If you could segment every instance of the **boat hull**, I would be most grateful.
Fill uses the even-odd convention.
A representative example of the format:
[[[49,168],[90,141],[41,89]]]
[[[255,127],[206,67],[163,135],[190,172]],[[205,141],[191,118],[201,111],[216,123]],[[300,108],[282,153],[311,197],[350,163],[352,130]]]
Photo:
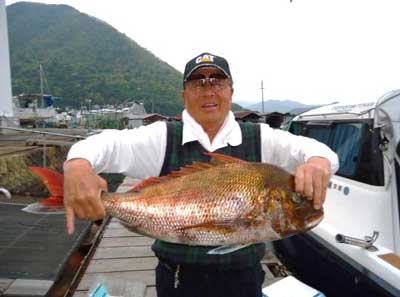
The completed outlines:
[[[344,258],[335,253],[321,242],[317,240],[309,233],[294,236],[274,242],[273,245],[276,255],[285,266],[298,278],[305,283],[324,293],[328,297],[352,297],[357,296],[380,297],[387,297],[400,296],[400,291],[381,279],[376,275],[357,269]]]

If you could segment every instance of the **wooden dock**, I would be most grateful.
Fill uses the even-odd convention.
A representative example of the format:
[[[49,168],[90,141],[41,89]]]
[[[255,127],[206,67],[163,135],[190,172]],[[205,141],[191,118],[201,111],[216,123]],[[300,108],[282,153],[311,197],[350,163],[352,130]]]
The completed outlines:
[[[114,288],[112,284],[124,282],[129,284],[130,288],[135,287],[136,293],[131,289],[128,295],[123,295],[126,297],[156,297],[155,282],[155,268],[158,262],[151,249],[154,239],[130,232],[113,219],[105,228],[102,238],[85,272],[74,293],[73,297],[82,297],[87,296],[88,291],[92,287],[100,280],[104,281],[107,280],[106,284],[112,295],[122,295],[121,288]],[[288,274],[277,258],[268,250],[265,256],[261,262],[266,273],[265,282],[263,287],[279,280]],[[123,184],[118,188],[117,192],[124,192],[131,188],[137,180],[126,178]]]
[[[114,282],[119,282],[123,281],[136,287],[139,292],[131,293],[123,296],[127,297],[131,296],[138,297],[156,297],[155,284],[155,268],[157,264],[157,259],[150,248],[154,239],[130,232],[126,228],[119,224],[116,219],[112,219],[105,229],[100,242],[80,282],[79,283],[73,296],[78,297],[87,296],[88,291],[92,287],[100,280],[109,280],[106,284],[109,289],[111,294],[122,294],[114,291],[121,288],[109,287]],[[138,180],[129,178],[125,178],[124,182],[119,187],[117,192],[125,192],[130,189]]]

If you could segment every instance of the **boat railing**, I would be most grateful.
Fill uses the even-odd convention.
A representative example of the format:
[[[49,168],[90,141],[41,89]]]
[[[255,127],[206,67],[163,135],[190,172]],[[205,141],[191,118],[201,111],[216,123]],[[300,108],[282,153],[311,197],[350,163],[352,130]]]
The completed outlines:
[[[378,238],[380,232],[374,231],[372,236],[365,236],[364,239],[361,239],[343,235],[344,234],[337,234],[336,236],[336,240],[337,242],[342,243],[353,245],[361,247],[369,251],[377,251],[378,249],[373,245]]]
[[[63,133],[59,133],[47,131],[42,131],[30,129],[23,128],[9,127],[0,126],[0,129],[15,130],[13,131],[28,132],[38,134],[48,135],[55,136],[65,137],[69,138],[84,139],[86,138],[86,136],[78,135],[74,135]]]
[[[47,135],[49,136],[53,136],[71,138],[79,140],[87,138],[85,137],[87,136],[77,135],[73,135],[65,133],[59,133],[47,131],[42,131],[30,129],[13,127],[8,127],[0,126],[0,130],[3,129],[18,131],[23,132],[27,132],[35,134],[42,134],[45,139]],[[42,165],[45,169],[47,166],[46,156],[47,146],[48,142],[44,141],[42,141],[43,151],[43,163]],[[90,135],[93,134],[92,132]]]

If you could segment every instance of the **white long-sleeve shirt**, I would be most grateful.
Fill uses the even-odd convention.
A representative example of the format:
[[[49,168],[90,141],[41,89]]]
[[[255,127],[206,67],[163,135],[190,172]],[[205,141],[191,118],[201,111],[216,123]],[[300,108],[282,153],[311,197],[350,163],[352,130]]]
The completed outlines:
[[[150,125],[128,130],[106,130],[99,134],[92,136],[73,145],[69,151],[67,159],[82,158],[90,162],[95,172],[111,172],[120,173],[138,178],[145,178],[151,176],[159,176],[165,157],[167,138],[167,128],[165,122],[156,122]],[[330,161],[332,175],[339,169],[338,156],[324,144],[313,139],[301,136],[297,136],[285,131],[273,129],[266,124],[260,124],[261,142],[261,161],[280,166],[293,174],[297,166],[305,163],[308,159],[314,156],[324,157]],[[232,112],[229,113],[223,125],[211,143],[207,134],[185,109],[182,114],[183,127],[182,144],[193,141],[198,141],[209,153],[228,145],[237,146],[242,143],[242,135],[240,127]]]

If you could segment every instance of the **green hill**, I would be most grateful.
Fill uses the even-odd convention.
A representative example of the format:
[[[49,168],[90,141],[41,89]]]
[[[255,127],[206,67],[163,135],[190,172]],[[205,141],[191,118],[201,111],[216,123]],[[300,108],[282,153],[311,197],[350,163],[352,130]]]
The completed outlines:
[[[39,63],[44,66],[48,88],[53,95],[62,98],[56,101],[56,105],[61,107],[70,106],[78,108],[82,105],[86,105],[85,100],[92,99],[92,104],[112,104],[135,100],[144,102],[147,111],[151,112],[152,103],[154,103],[154,111],[173,116],[182,110],[181,89],[182,74],[178,71],[106,23],[66,5],[49,5],[25,2],[19,2],[7,7],[13,94],[26,93],[40,93]]]

